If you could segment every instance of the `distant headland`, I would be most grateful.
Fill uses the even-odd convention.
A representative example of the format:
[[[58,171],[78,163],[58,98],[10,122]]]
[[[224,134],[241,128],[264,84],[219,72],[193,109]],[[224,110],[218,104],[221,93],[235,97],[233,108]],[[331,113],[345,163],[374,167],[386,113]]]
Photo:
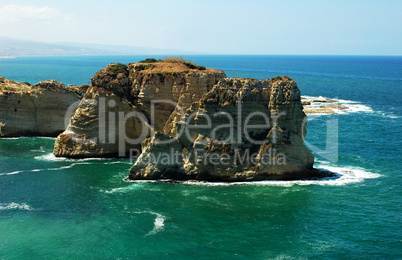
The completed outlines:
[[[51,43],[14,39],[6,37],[0,37],[0,58],[35,56],[63,56],[86,55],[147,55],[151,54],[156,55],[177,55],[177,53],[186,54],[186,52],[176,50],[162,49],[134,46],[117,45],[95,44],[79,43],[67,42]]]

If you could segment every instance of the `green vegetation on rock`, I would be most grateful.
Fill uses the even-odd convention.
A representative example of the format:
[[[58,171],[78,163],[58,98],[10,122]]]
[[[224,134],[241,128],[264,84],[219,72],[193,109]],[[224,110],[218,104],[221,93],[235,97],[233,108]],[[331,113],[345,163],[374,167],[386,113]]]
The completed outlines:
[[[281,80],[292,80],[290,77],[286,76],[277,76],[271,79],[273,82]]]
[[[207,68],[204,66],[202,66],[194,64],[189,62],[185,62],[184,64],[189,68],[192,69],[204,70]]]
[[[152,65],[148,65],[141,64],[137,65],[134,67],[136,71],[146,70],[148,69],[152,69],[156,66]]]
[[[205,66],[201,66],[196,64],[193,60],[187,60],[180,56],[181,57],[166,57],[162,60],[158,60],[154,58],[148,58],[137,63],[149,63],[162,62],[166,62],[181,63],[185,65],[189,68],[192,69],[205,70],[206,68]],[[143,68],[143,69],[147,69],[148,68],[144,67]],[[137,65],[140,66],[145,66],[143,65]],[[138,68],[142,68],[142,67],[138,67]],[[138,69],[138,70],[142,70],[142,69]]]
[[[161,61],[154,58],[147,58],[147,59],[139,61],[138,63],[153,63]]]
[[[120,73],[122,73],[126,75],[127,77],[129,74],[129,73],[127,69],[127,65],[121,64],[122,63],[117,63],[108,67],[107,74],[111,76],[116,76]]]
[[[4,86],[3,88],[2,86],[2,91],[13,91],[14,92],[19,90],[15,88],[10,86]]]

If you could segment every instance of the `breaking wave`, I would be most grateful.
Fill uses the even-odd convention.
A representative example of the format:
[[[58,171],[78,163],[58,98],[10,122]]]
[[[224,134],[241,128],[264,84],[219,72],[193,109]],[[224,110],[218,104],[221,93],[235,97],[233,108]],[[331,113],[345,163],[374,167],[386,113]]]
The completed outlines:
[[[175,181],[175,183],[181,183],[187,185],[214,186],[221,186],[244,185],[256,185],[279,186],[290,187],[296,185],[302,186],[307,185],[336,186],[340,186],[349,184],[362,182],[368,179],[372,179],[381,177],[380,174],[368,171],[363,168],[359,167],[342,167],[326,165],[324,161],[317,169],[331,173],[334,175],[333,177],[317,178],[297,180],[290,181],[272,180],[260,181],[238,182],[214,182],[192,181],[181,181],[179,182]],[[129,182],[133,182],[135,183],[142,182],[169,182],[173,180],[149,181],[137,181],[133,180]]]
[[[156,234],[162,231],[163,231],[165,224],[166,217],[163,215],[162,214],[151,211],[143,211],[141,212],[135,212],[133,213],[140,214],[150,214],[155,216],[154,225],[152,230],[148,232],[145,236],[155,235]]]
[[[12,202],[13,203],[5,204],[0,204],[0,211],[5,210],[20,210],[33,211],[32,207],[24,203],[20,204]]]
[[[304,105],[304,107],[309,108],[319,108],[323,106],[334,104],[346,107],[345,108],[333,109],[336,114],[340,114],[361,113],[359,112],[365,113],[369,113],[383,117],[388,118],[395,119],[400,117],[390,112],[386,112],[373,110],[373,108],[358,101],[347,100],[335,98],[329,98],[321,96],[317,97],[311,96],[304,96],[303,94],[302,99],[305,101],[313,102],[309,105]],[[326,115],[329,113],[322,113],[319,112],[315,113],[309,113],[309,115]]]

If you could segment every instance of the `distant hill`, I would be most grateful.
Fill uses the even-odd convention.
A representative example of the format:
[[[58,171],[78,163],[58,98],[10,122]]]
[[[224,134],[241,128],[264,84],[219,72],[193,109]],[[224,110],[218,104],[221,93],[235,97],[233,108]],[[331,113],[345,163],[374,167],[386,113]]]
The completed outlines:
[[[145,55],[149,54],[160,55],[189,54],[189,53],[173,50],[156,49],[152,48],[127,46],[123,45],[108,45],[96,44],[74,43],[65,42],[55,43],[48,43],[13,39],[5,37],[0,37],[0,56],[41,56],[86,55]]]

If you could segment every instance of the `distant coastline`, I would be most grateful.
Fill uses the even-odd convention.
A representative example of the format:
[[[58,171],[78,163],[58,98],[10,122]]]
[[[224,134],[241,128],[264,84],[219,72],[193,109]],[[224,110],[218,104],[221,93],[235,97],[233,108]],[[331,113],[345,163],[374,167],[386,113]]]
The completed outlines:
[[[19,57],[11,56],[0,56],[0,59],[16,59]]]

